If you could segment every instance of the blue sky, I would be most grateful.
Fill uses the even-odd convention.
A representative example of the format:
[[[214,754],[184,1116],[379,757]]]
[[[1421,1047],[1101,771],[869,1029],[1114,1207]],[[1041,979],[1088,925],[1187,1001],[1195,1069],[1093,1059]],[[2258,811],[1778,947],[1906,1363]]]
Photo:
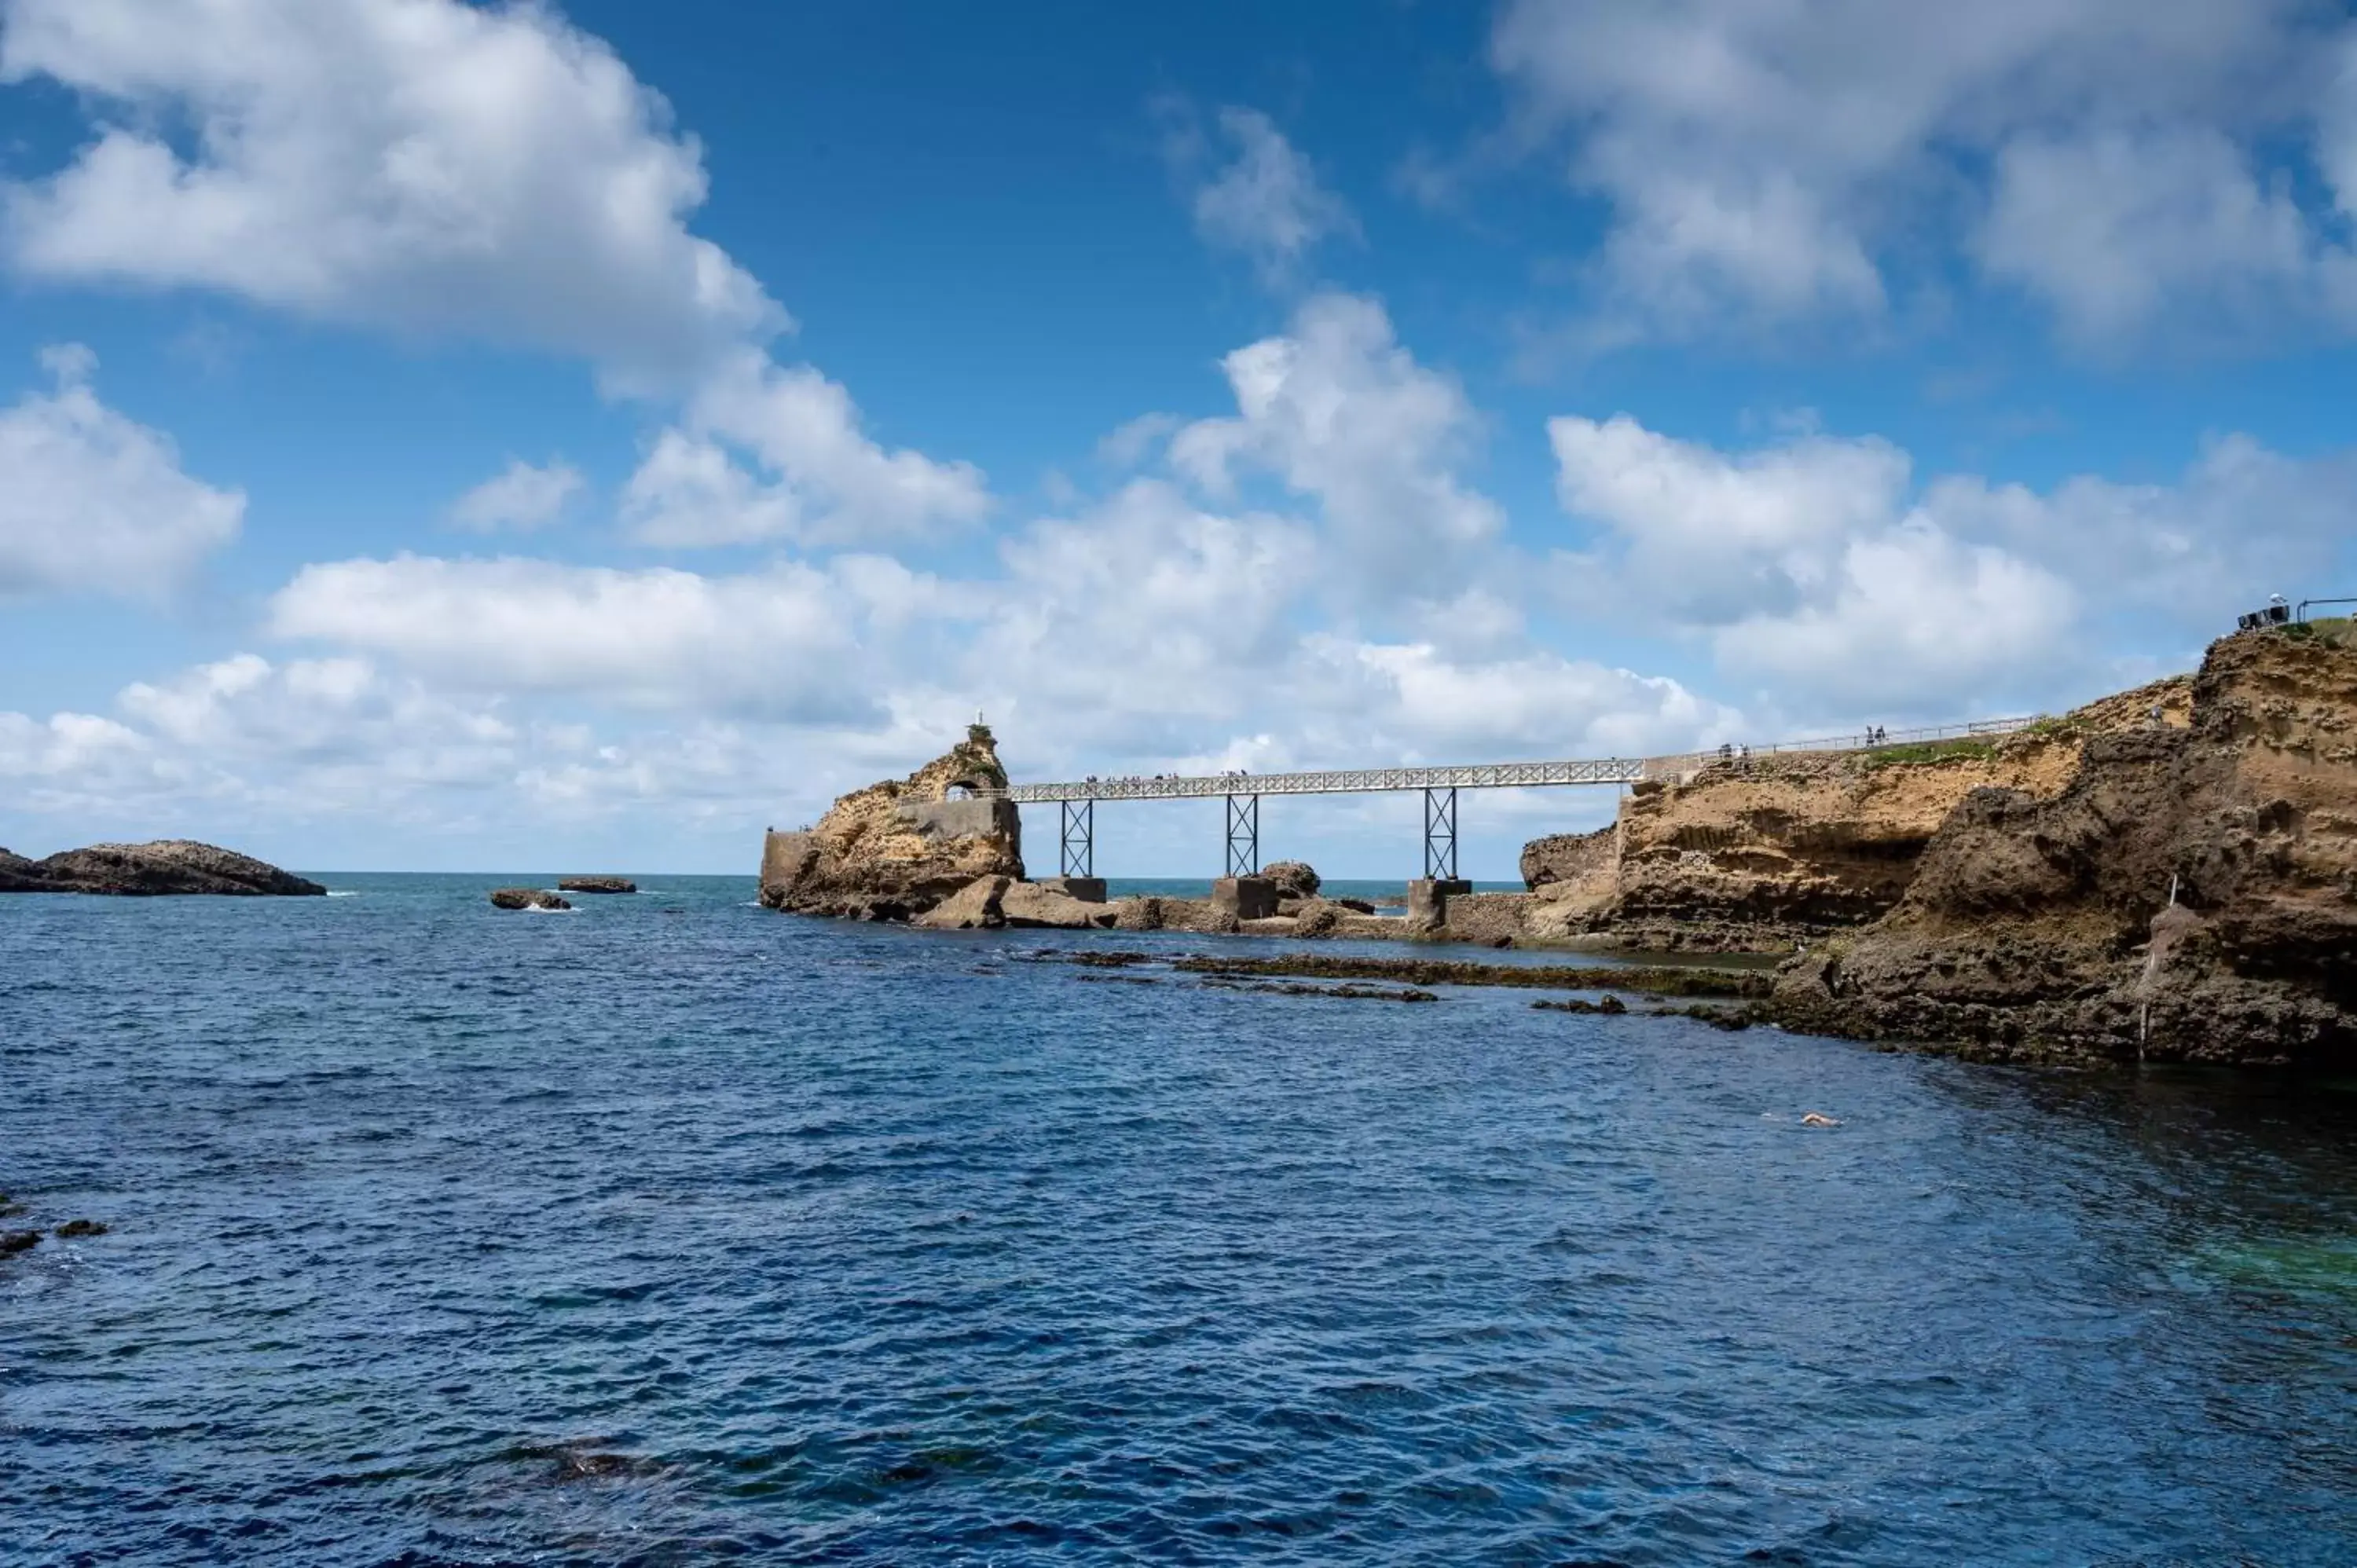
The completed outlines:
[[[307,867],[747,869],[762,824],[809,819],[838,790],[921,762],[982,706],[1018,777],[1622,754],[2056,708],[2195,662],[2205,641],[2267,593],[2357,592],[2349,382],[2357,318],[2357,24],[2340,3],[2047,0],[1943,15],[1855,0],[1555,0],[1294,7],[484,5],[452,0],[0,0],[0,843],[33,854],[97,838],[191,833]],[[1272,807],[1268,846],[1347,876],[1413,866],[1415,802],[1368,799]],[[1218,859],[1217,817],[1139,806],[1100,823],[1103,871],[1202,874]],[[1605,819],[1605,792],[1469,799],[1469,869],[1505,876],[1525,835]]]

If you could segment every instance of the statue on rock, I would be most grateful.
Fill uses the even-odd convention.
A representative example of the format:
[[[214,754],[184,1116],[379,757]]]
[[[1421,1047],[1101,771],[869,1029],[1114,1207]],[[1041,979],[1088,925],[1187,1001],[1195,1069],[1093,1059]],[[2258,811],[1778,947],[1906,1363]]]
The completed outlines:
[[[840,797],[813,829],[767,834],[759,899],[775,910],[879,920],[912,920],[981,877],[1023,878],[1019,817],[990,729],[977,718],[963,742],[903,779],[882,781]]]

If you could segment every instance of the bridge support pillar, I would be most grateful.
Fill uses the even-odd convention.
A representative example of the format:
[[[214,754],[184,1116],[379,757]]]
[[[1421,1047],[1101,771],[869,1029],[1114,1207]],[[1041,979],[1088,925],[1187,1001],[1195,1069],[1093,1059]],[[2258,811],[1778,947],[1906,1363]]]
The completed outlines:
[[[1458,790],[1452,788],[1424,789],[1424,879],[1438,883],[1454,883],[1458,878]]]
[[[1446,925],[1448,902],[1451,897],[1469,894],[1472,890],[1471,884],[1464,880],[1426,878],[1409,882],[1406,918],[1407,929],[1415,931],[1435,931]]]
[[[1258,795],[1239,796],[1232,794],[1226,797],[1226,875],[1230,877],[1254,877],[1259,870],[1259,849]]]
[[[1093,799],[1066,800],[1060,802],[1060,872],[1065,879],[1092,877],[1092,830]]]

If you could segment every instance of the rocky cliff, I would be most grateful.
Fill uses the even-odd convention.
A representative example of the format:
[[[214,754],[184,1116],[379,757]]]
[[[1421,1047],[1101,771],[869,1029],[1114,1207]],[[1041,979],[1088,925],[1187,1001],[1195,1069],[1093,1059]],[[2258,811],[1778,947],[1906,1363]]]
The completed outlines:
[[[1975,1055],[2015,1060],[2163,1059],[2348,1067],[2357,1060],[2357,650],[2317,639],[2263,630],[2214,644],[2190,688],[2189,724],[2090,736],[2064,788],[2047,795],[1997,786],[1975,789],[1939,827],[1902,898],[1881,922],[1789,965],[1776,996],[1779,1013],[1797,1026],[1851,1036],[1948,1044]]]
[[[1534,897],[1525,920],[1529,935],[1540,940],[1598,940],[1641,949],[1776,951],[1876,919],[1899,902],[1932,838],[1960,802],[1977,789],[1996,787],[2046,800],[2066,787],[2090,738],[2139,727],[2180,728],[2190,721],[2190,680],[2180,678],[2115,695],[2023,732],[1846,754],[1805,753],[1716,760],[1684,777],[1634,785],[1612,830],[1534,841],[1524,852],[1523,871]]]
[[[0,849],[0,892],[63,892],[125,896],[204,895],[254,896],[324,896],[326,887],[246,855],[194,841],[172,840],[135,844],[110,843],[63,852],[35,862]]]
[[[911,920],[977,880],[997,877],[1023,878],[1018,809],[1003,796],[1008,782],[988,728],[975,724],[965,740],[904,779],[883,781],[839,798],[813,828],[793,832],[770,832],[764,846],[759,898],[770,908],[794,912],[886,920]]]

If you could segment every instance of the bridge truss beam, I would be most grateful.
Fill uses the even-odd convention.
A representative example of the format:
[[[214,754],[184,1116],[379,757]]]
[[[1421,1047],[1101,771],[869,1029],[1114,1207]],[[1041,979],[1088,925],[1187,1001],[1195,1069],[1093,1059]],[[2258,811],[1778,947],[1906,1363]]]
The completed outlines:
[[[1454,787],[1444,789],[1426,789],[1424,792],[1424,875],[1428,880],[1453,881],[1458,879],[1458,793]]]
[[[1066,800],[1060,802],[1060,843],[1061,874],[1067,877],[1092,877],[1093,799],[1076,800]]]
[[[1257,875],[1260,863],[1258,795],[1231,795],[1226,796],[1226,875],[1232,877]]]

